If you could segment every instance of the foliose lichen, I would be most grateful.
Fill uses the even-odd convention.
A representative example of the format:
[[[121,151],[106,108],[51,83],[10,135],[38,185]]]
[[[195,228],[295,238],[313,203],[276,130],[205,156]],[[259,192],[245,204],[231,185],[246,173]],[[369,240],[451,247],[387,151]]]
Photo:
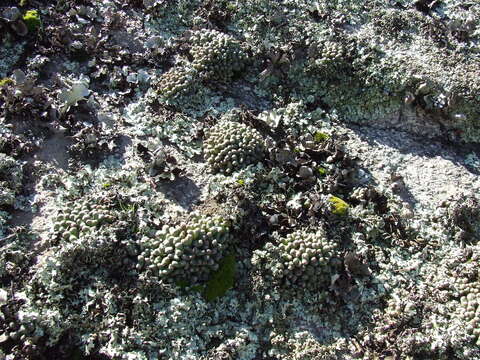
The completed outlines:
[[[9,156],[3,153],[0,153],[0,205],[14,205],[16,195],[22,187],[23,172],[21,164],[16,160]]]

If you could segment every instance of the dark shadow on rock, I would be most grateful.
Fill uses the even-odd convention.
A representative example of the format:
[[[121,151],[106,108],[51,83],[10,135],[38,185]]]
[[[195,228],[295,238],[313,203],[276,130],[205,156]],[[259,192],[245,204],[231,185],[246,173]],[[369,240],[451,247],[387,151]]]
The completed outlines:
[[[13,210],[9,212],[11,216],[11,218],[9,222],[9,225],[13,227],[20,226],[28,226],[32,223],[33,219],[35,216],[35,214],[29,211],[15,210]]]
[[[127,147],[131,145],[132,144],[132,140],[129,136],[123,135],[121,135],[117,137],[115,142],[117,146],[116,153],[117,154],[123,157],[124,153],[125,154]]]
[[[159,191],[163,192],[167,199],[172,200],[186,210],[191,210],[193,206],[197,203],[201,194],[201,190],[194,181],[189,178],[185,176],[181,176],[170,182],[163,182],[159,184],[158,189]]]

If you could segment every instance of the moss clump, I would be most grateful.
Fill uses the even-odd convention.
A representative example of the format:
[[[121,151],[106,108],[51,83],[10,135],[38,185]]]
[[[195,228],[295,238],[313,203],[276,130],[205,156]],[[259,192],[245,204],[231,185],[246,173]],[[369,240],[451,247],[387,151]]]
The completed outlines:
[[[320,143],[325,141],[329,139],[331,137],[328,134],[318,131],[314,134],[314,138],[315,142]]]
[[[343,200],[340,198],[335,196],[331,196],[328,200],[331,206],[331,213],[340,216],[344,216],[347,214],[349,207],[348,203],[347,203]]]
[[[29,31],[34,31],[40,27],[41,23],[40,16],[37,10],[28,10],[23,17],[23,21],[24,21]]]
[[[327,175],[328,171],[327,169],[321,166],[317,168],[317,171],[319,175],[323,177]]]
[[[211,279],[207,283],[203,295],[207,301],[212,301],[219,297],[223,296],[229,289],[233,287],[234,283],[234,279],[236,266],[236,260],[234,255],[230,254],[225,257],[220,263],[219,269],[212,275]]]

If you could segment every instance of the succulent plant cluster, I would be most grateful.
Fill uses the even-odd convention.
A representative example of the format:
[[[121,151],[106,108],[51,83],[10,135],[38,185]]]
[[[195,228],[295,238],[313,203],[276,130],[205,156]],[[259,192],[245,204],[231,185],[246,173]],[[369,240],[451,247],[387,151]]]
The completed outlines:
[[[20,190],[22,184],[23,174],[21,165],[13,158],[3,153],[0,153],[0,205],[13,205],[15,198],[16,193]]]
[[[192,285],[208,280],[210,275],[219,268],[219,264],[232,242],[232,237],[230,233],[230,225],[229,221],[219,216],[202,216],[195,213],[190,220],[177,226],[170,226],[166,225],[152,237],[144,237],[141,242],[142,252],[138,257],[138,267],[145,270],[150,276],[154,276],[167,282],[186,282]]]
[[[0,319],[3,323],[4,320],[4,332],[0,340],[11,340],[16,341],[20,340],[27,346],[31,346],[31,344],[39,340],[41,336],[37,333],[35,333],[35,323],[31,321],[20,322],[10,315],[14,311],[8,305],[4,307],[3,311],[4,312],[0,311]]]
[[[300,287],[314,290],[323,288],[327,286],[330,280],[335,261],[336,244],[328,240],[323,230],[318,230],[314,232],[309,232],[302,230],[298,230],[281,239],[277,245],[269,243],[264,247],[267,252],[267,267],[271,272],[274,282],[278,283],[282,283],[287,286],[295,285]]]
[[[461,278],[458,285],[458,289],[461,295],[459,312],[466,324],[466,330],[469,335],[473,336],[476,342],[477,346],[480,346],[480,281],[469,282],[466,278]]]
[[[111,212],[105,206],[98,204],[94,204],[89,200],[84,199],[74,203],[69,206],[59,210],[53,224],[53,231],[60,236],[62,240],[72,242],[83,236],[93,234],[102,223],[112,222],[114,219]]]
[[[159,85],[160,93],[163,97],[168,98],[173,98],[179,95],[188,91],[192,86],[196,78],[197,72],[193,69],[189,67],[173,67],[161,77]]]
[[[221,172],[228,174],[235,170],[247,165],[254,163],[260,159],[265,150],[263,137],[258,131],[244,124],[228,120],[222,120],[211,128],[208,132],[204,145],[205,158],[214,172]]]
[[[342,62],[345,56],[345,47],[342,43],[338,42],[330,41],[325,41],[317,46],[316,53],[318,53],[318,56],[315,56],[315,65],[321,68],[325,68],[331,65]]]
[[[190,51],[193,58],[192,67],[200,72],[202,76],[208,78],[212,77],[219,78],[225,81],[231,78],[235,73],[243,68],[246,57],[245,53],[241,46],[240,42],[228,35],[214,30],[203,29],[192,32],[190,39],[192,45]]]
[[[185,61],[183,65],[174,67],[161,76],[159,84],[159,94],[167,99],[171,99],[183,94],[192,89],[197,81],[206,80],[217,80],[228,81],[237,72],[243,68],[245,62],[246,56],[240,42],[228,35],[214,30],[203,29],[190,32],[189,42],[191,46],[190,51],[192,62]]]

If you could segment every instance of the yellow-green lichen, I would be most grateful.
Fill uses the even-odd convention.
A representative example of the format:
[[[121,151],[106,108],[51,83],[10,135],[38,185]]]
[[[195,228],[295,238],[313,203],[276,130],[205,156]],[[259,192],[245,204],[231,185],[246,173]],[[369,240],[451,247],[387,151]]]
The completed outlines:
[[[321,166],[320,165],[317,169],[318,174],[323,177],[324,176],[326,176],[328,171],[327,169]]]
[[[343,200],[340,198],[335,196],[331,196],[328,200],[331,206],[331,213],[340,216],[344,216],[347,214],[349,207],[348,203],[347,203]]]
[[[9,78],[4,78],[0,80],[0,87],[2,87],[13,83],[13,80]]]
[[[41,23],[40,16],[37,10],[28,10],[23,17],[23,21],[24,21],[29,31],[34,31],[40,27]]]

